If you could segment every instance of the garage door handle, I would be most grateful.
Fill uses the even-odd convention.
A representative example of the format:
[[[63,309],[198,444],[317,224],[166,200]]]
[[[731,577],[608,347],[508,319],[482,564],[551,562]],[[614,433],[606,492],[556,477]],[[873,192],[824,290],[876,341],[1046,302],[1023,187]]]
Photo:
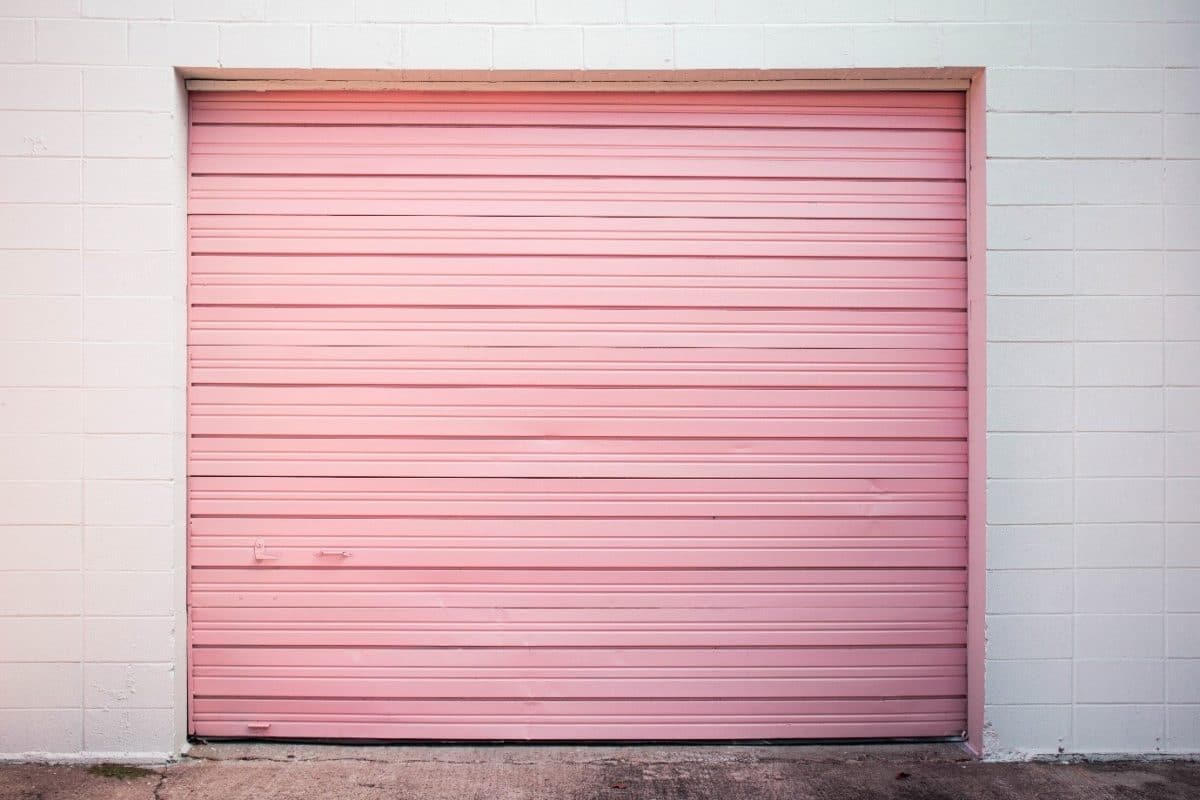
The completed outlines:
[[[345,550],[322,549],[316,554],[319,556],[335,556],[344,558],[349,557],[352,555],[351,551]]]
[[[277,560],[279,556],[269,555],[266,552],[266,547],[265,543],[261,538],[254,541],[254,558],[256,561]]]

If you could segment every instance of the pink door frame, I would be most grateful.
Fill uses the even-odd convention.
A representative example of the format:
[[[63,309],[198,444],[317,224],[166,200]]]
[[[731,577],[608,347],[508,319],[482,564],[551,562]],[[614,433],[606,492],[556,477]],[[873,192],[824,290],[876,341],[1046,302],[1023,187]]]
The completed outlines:
[[[975,756],[983,756],[985,663],[986,495],[986,216],[986,116],[985,69],[957,70],[969,75],[965,93],[967,148],[967,304],[968,401],[967,614],[967,726],[963,743]],[[871,75],[869,81],[854,81],[843,74],[828,81],[830,89],[845,91],[847,84],[873,90],[886,90],[893,80],[895,90],[929,89],[947,91],[945,79],[927,79],[928,72],[900,70],[885,76]],[[185,668],[187,677],[187,733],[195,731],[192,718],[191,571],[185,568],[188,624]],[[241,83],[262,85],[251,76],[240,75],[237,82],[219,80],[225,90],[237,89]],[[462,88],[459,76],[450,76],[445,88]],[[583,77],[572,82],[590,89],[601,88]],[[660,81],[642,78],[646,90],[662,87]],[[745,77],[730,81],[730,90],[746,86]],[[496,88],[515,89],[514,83],[497,83]],[[185,433],[188,451],[186,457],[190,461],[190,437]],[[331,83],[330,88],[345,89],[347,85]],[[312,82],[302,88],[313,89]],[[190,362],[187,371],[190,386]],[[187,245],[190,257],[190,236]]]

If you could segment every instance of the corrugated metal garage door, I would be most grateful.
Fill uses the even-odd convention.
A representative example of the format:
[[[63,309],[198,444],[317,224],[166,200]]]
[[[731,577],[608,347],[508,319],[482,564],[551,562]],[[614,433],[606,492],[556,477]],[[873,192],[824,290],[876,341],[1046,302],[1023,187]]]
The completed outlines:
[[[589,738],[895,737],[957,735],[965,726],[966,348],[963,96],[950,93],[512,94],[284,93],[195,95],[190,126],[190,574],[192,731],[207,736],[426,738]]]

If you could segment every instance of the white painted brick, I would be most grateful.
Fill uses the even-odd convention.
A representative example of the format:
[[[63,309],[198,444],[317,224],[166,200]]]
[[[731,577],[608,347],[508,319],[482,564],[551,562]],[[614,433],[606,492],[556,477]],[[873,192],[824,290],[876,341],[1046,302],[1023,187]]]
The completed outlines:
[[[1075,653],[1077,658],[1146,658],[1164,654],[1164,632],[1161,615],[1131,614],[1083,614],[1075,616]]]
[[[1072,520],[1072,481],[1059,479],[1005,480],[989,479],[987,489],[988,506],[987,511],[987,523],[1004,525],[1065,523]]]
[[[28,63],[34,60],[35,46],[34,23],[33,19],[13,19],[11,20],[0,20],[0,62],[11,63]]]
[[[0,158],[0,203],[71,203],[80,200],[79,182],[80,162],[76,159],[26,158]]]
[[[1162,67],[1164,60],[1162,26],[1154,24],[1104,23],[1077,24],[1035,23],[1032,27],[1032,59],[1035,64],[1048,66],[1101,67]]]
[[[1104,568],[1161,567],[1164,562],[1165,547],[1164,526],[1157,524],[1077,524],[1075,531],[1075,566],[1083,568]]]
[[[1173,613],[1166,616],[1166,637],[1167,643],[1166,654],[1168,658],[1200,658],[1200,614]]]
[[[800,26],[769,26],[765,28],[765,64],[766,68],[835,67],[850,67],[853,63],[853,32],[851,26],[821,25],[804,25]]]
[[[1163,155],[1168,158],[1184,158],[1193,159],[1200,158],[1200,114],[1165,114],[1163,118]]]
[[[989,111],[1006,111],[1025,112],[1069,110],[1073,104],[1073,71],[1065,69],[1036,69],[1004,68],[988,69],[986,100]]]
[[[446,0],[356,0],[357,20],[365,22],[402,22],[406,23],[443,22],[449,19],[446,8]]]
[[[1072,631],[1073,621],[1070,615],[989,615],[987,622],[987,649],[989,659],[1006,660],[1047,659],[1070,658],[1072,654]]]
[[[52,343],[38,342],[6,343],[0,342],[0,372],[4,377],[6,383],[16,387],[40,387],[79,386],[82,374],[82,346],[76,343]]]
[[[1200,569],[1191,569],[1175,568],[1166,570],[1167,580],[1167,610],[1171,612],[1200,612]]]
[[[1163,304],[1161,298],[1127,296],[1123,297],[1094,296],[1075,298],[1075,334],[1079,341],[1136,341],[1161,339],[1163,332]]]
[[[1168,476],[1180,476],[1195,477],[1200,476],[1200,433],[1169,432],[1166,436],[1166,447],[1167,451],[1166,472]]]
[[[80,297],[64,296],[19,296],[15,297],[0,297],[0,341],[74,341],[79,339],[81,334],[81,301]]]
[[[0,416],[0,433],[37,433],[78,432],[82,426],[81,392],[77,389],[55,388],[0,388],[0,406],[5,410]],[[72,383],[78,385],[81,366],[76,362],[76,372]],[[6,372],[5,378],[14,382],[18,379]],[[80,353],[80,347],[73,347],[73,352]]]
[[[89,433],[126,433],[171,432],[173,428],[173,413],[177,400],[177,390],[159,388],[107,389],[87,389],[84,393],[84,430]],[[182,396],[177,401],[183,403]]]
[[[185,290],[182,270],[172,269],[175,255],[162,253],[100,252],[84,252],[83,283],[85,292],[91,297],[108,296],[121,296],[182,297]]]
[[[95,616],[157,616],[171,610],[173,601],[174,578],[172,572],[128,571],[87,572],[84,581],[84,600],[87,614]]]
[[[988,295],[1070,295],[1073,290],[1073,266],[1071,254],[1065,251],[996,251],[988,253],[986,274]]]
[[[118,754],[136,752],[135,748],[145,748],[149,753],[171,752],[174,747],[175,725],[174,711],[167,709],[89,709],[84,710],[84,748],[89,752]]]
[[[84,206],[84,229],[83,246],[90,250],[124,250],[134,246],[148,250],[169,250],[178,240],[178,210],[174,207],[150,205],[132,206]]]
[[[1165,722],[1165,713],[1163,705],[1077,705],[1075,709],[1074,746],[1083,752],[1140,752],[1153,751],[1162,747]]]
[[[172,18],[174,13],[174,0],[82,0],[82,13],[83,17],[118,19],[141,19],[168,20]]]
[[[1168,252],[1164,254],[1165,266],[1165,286],[1167,295],[1195,295],[1200,294],[1200,253],[1176,253]]]
[[[307,67],[311,64],[310,35],[309,27],[304,25],[252,24],[224,25],[220,26],[220,62],[223,67]]]
[[[169,298],[141,297],[88,297],[85,306],[85,335],[89,342],[146,342],[169,343],[174,335],[173,303]]]
[[[1052,478],[1071,477],[1073,470],[1073,440],[1071,434],[1013,433],[994,433],[988,437],[987,448],[988,476],[994,478]]]
[[[0,479],[68,480],[81,478],[83,461],[82,444],[78,436],[69,434],[22,434],[0,436]]]
[[[909,22],[965,21],[986,19],[986,0],[895,0],[895,20]]]
[[[715,6],[713,2],[697,2],[693,0],[626,0],[626,12],[630,23],[668,23],[675,24],[715,22]]]
[[[1172,250],[1200,250],[1200,205],[1179,205],[1167,207],[1165,211],[1165,248]],[[1200,199],[1200,193],[1198,193],[1196,199]]]
[[[1068,388],[1049,388],[996,387],[988,389],[987,404],[988,431],[1070,431],[1073,426],[1073,390]]]
[[[1075,72],[1074,86],[1075,110],[1089,112],[1136,112],[1161,111],[1163,104],[1163,71],[1158,69],[1084,69]]]
[[[988,23],[984,24],[949,24],[942,26],[942,63],[948,66],[1016,66],[1030,64],[1031,36],[1029,25],[1023,24]]]
[[[213,66],[219,63],[219,28],[216,24],[185,22],[131,22],[129,26],[129,63],[134,64],[146,64],[176,66]]]
[[[676,66],[680,69],[699,68],[727,69],[732,68],[761,68],[764,64],[764,32],[762,26],[741,25],[707,26],[680,26],[675,29]]]
[[[1167,706],[1167,750],[1172,753],[1183,754],[1191,754],[1200,751],[1200,705],[1193,705],[1185,706]]]
[[[1166,519],[1170,522],[1200,522],[1200,478],[1189,478],[1173,477],[1167,479],[1166,494]]]
[[[5,492],[6,502],[0,509],[0,524],[47,525],[79,524],[82,520],[80,482],[76,480],[22,480],[0,480],[0,492]]]
[[[583,65],[583,40],[581,28],[564,26],[498,26],[493,32],[493,66],[497,69],[580,69]]]
[[[163,571],[172,569],[174,565],[174,543],[170,529],[161,526],[141,527],[114,527],[90,526],[85,529],[83,540],[83,562],[87,570]]]
[[[1077,427],[1082,431],[1149,431],[1162,430],[1163,424],[1162,398],[1163,390],[1159,388],[1080,388],[1076,390]]]
[[[1164,5],[1164,19],[1168,21],[1200,21],[1200,5],[1193,0],[1165,0]]]
[[[83,665],[83,705],[95,709],[152,708],[172,708],[174,701],[174,689],[175,677],[172,665],[135,663],[115,664],[101,663]]]
[[[1069,525],[989,526],[987,532],[987,556],[986,561],[989,570],[1030,569],[1067,569],[1073,567],[1073,526]]]
[[[1070,249],[1073,244],[1073,208],[1064,206],[1044,206],[1027,205],[1023,206],[997,206],[988,209],[987,232],[989,246],[998,249],[1030,249],[1037,250]]]
[[[143,387],[163,383],[176,366],[176,353],[172,344],[137,342],[85,342],[83,384],[88,387]],[[141,331],[132,331],[131,335],[153,336],[158,335],[153,330]],[[152,298],[146,302],[158,302],[168,306],[169,301]]]
[[[75,110],[81,107],[81,92],[80,69],[72,67],[50,66],[9,66],[0,66],[0,108],[25,111],[42,110]]]
[[[987,323],[989,341],[1068,341],[1072,338],[1073,302],[1070,298],[1044,297],[991,297],[988,302],[989,313]]]
[[[1164,697],[1164,661],[1159,660],[1123,660],[1101,661],[1083,660],[1076,665],[1075,698],[1078,703],[1147,703],[1162,702]]]
[[[1019,742],[1023,752],[1057,753],[1069,740],[1071,729],[1071,705],[993,705],[986,708],[985,716],[988,733],[1002,743]]]
[[[1082,160],[1074,163],[1074,201],[1083,204],[1113,204],[1158,203],[1163,201],[1164,162],[1150,160],[1132,161],[1100,160],[1092,161]]]
[[[830,22],[834,23],[855,22],[887,22],[894,19],[894,0],[856,0],[852,3],[847,3],[842,0],[808,0],[806,4],[809,21],[815,22]]]
[[[732,23],[752,23],[775,24],[804,22],[809,18],[805,4],[791,0],[716,0],[715,11],[717,22]]]
[[[448,18],[457,23],[533,23],[536,19],[535,0],[446,0]]]
[[[991,113],[988,118],[988,127],[986,145],[989,158],[1021,157],[1070,158],[1076,154],[1074,125],[1071,116],[1066,114],[1022,113]]]
[[[1073,386],[1073,344],[1068,342],[1060,343],[1028,342],[992,342],[987,345],[987,381],[989,386]]]
[[[38,526],[0,526],[0,540],[5,550],[5,560],[0,566],[0,571],[15,570],[78,570],[81,566],[81,546],[82,530],[76,526]]]
[[[1194,295],[1189,296],[1167,297],[1165,301],[1165,334],[1167,339],[1174,340],[1200,340],[1200,296]]]
[[[71,295],[80,293],[79,254],[69,251],[5,250],[0,250],[0,295]]]
[[[1070,703],[1072,698],[1072,661],[1064,659],[1048,660],[993,661],[987,665],[985,688],[987,704],[1014,704]],[[1024,741],[1023,730],[1016,741]]]
[[[1166,662],[1167,670],[1167,683],[1166,700],[1171,703],[1200,703],[1200,659],[1173,659]]]
[[[368,25],[314,25],[312,29],[312,65],[319,68],[396,67],[401,64],[400,55],[401,33],[399,27],[377,23]]]
[[[84,69],[83,108],[90,111],[133,111],[170,112],[176,108],[178,87],[174,71],[168,68],[140,67],[93,67]]]
[[[173,442],[169,435],[93,435],[87,437],[83,460],[84,477],[107,479],[153,479],[168,480],[172,477],[173,463]]]
[[[1075,0],[1073,18],[1084,21],[1157,21],[1163,19],[1163,0],[1144,0],[1132,3],[1127,0]]]
[[[168,617],[154,618],[149,617],[131,618],[103,618],[88,618],[83,626],[84,654],[87,662],[168,662],[174,658],[174,641],[175,631],[174,620]]]
[[[943,38],[941,28],[937,26],[916,25],[910,26],[880,25],[855,26],[853,32],[855,48],[854,61],[856,66],[871,67],[939,66],[945,63],[942,59]]]
[[[1160,478],[1078,478],[1074,484],[1077,504],[1076,523],[1126,523],[1159,522],[1164,520],[1164,480]],[[1107,609],[1093,608],[1093,612]]]
[[[988,572],[986,607],[991,614],[1059,613],[1071,612],[1073,604],[1072,570],[1057,570],[1036,569],[1032,570],[1005,570]]]
[[[12,709],[0,714],[0,752],[16,754],[27,753],[48,753],[73,754],[82,750],[82,714],[78,708],[66,709],[40,709]]]
[[[407,68],[453,68],[466,69],[491,67],[492,28],[486,26],[446,25],[415,25],[402,28],[402,63]]]
[[[1161,343],[1137,342],[1078,342],[1075,347],[1075,366],[1076,386],[1158,386],[1162,384],[1164,372],[1164,353]]]
[[[561,24],[613,24],[625,22],[625,0],[556,0],[536,3],[536,17],[538,23]],[[752,5],[752,2],[744,2],[739,5]]]
[[[127,62],[127,26],[124,21],[104,20],[48,20],[42,19],[37,21],[37,57],[39,62],[71,64],[121,64]]]
[[[1163,117],[1156,114],[1114,114],[1082,113],[1071,116],[1074,126],[1075,156],[1087,158],[1136,158],[1157,157],[1163,154]]]
[[[175,18],[181,20],[257,21],[265,18],[266,0],[175,0],[174,7]]]
[[[174,515],[174,497],[168,482],[90,480],[84,483],[85,522],[89,525],[113,526],[166,525],[172,522]]]
[[[1164,26],[1164,35],[1163,48],[1165,67],[1195,67],[1197,63],[1196,53],[1200,51],[1200,24],[1175,24]]]
[[[86,156],[155,158],[172,156],[174,147],[173,120],[169,114],[160,113],[106,112],[92,112],[84,114],[84,152]]]
[[[1036,159],[1032,160],[1006,159],[993,161],[988,165],[987,190],[989,206],[1004,205],[1051,205],[1070,204],[1074,201],[1072,162],[1063,160]]]
[[[0,708],[2,717],[9,709],[24,708],[39,708],[74,707],[82,704],[81,678],[82,665],[75,663],[51,663],[24,663],[0,664]]]
[[[60,616],[82,614],[81,576],[78,572],[46,571],[20,572],[16,571],[5,571],[0,582],[0,614],[14,617],[49,615]]]
[[[1167,429],[1174,431],[1200,431],[1200,389],[1188,388],[1172,388],[1166,389],[1167,407]]]
[[[343,0],[342,2],[326,0],[266,0],[264,19],[271,21],[294,22],[352,22],[355,17],[355,3]]]
[[[1081,251],[1074,254],[1076,292],[1085,295],[1162,295],[1164,285],[1163,254],[1157,251],[1138,252],[1134,251],[1106,252],[1102,251]],[[1111,305],[1102,303],[1099,307],[1101,312],[1112,310]],[[1149,304],[1142,304],[1142,310],[1149,311]],[[1148,338],[1158,338],[1152,334]]]
[[[73,156],[82,154],[82,134],[79,112],[0,110],[0,155],[39,157]],[[0,91],[4,91],[1,83]]]
[[[0,7],[0,17],[80,17],[80,0],[6,0]]]
[[[0,617],[0,662],[12,663],[52,661],[61,662],[79,661],[81,657],[81,620],[77,617],[12,618]],[[0,714],[0,720],[6,715]]]
[[[673,31],[665,26],[604,26],[584,28],[583,39],[584,64],[587,69],[667,69],[672,68],[674,56]]]
[[[168,204],[177,199],[175,181],[178,165],[168,159],[90,158],[83,161],[83,196],[85,202],[97,204]]]
[[[80,245],[80,216],[78,208],[65,205],[47,205],[21,204],[17,205],[0,205],[0,239],[7,247],[19,249],[77,249]]]
[[[1096,433],[1078,433],[1075,437],[1075,474],[1082,477],[1146,477],[1161,476],[1164,456],[1164,442],[1162,433],[1126,432],[1100,432]]]

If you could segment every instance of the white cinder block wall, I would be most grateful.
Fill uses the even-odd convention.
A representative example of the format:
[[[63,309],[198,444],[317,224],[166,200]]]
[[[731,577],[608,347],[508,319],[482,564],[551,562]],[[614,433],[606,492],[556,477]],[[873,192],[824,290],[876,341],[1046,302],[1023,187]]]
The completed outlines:
[[[0,754],[147,758],[177,753],[184,744],[183,591],[184,535],[184,93],[173,67],[487,69],[649,69],[985,66],[988,70],[989,479],[987,748],[995,756],[1062,752],[1196,752],[1200,746],[1200,0],[308,0],[0,0]]]

